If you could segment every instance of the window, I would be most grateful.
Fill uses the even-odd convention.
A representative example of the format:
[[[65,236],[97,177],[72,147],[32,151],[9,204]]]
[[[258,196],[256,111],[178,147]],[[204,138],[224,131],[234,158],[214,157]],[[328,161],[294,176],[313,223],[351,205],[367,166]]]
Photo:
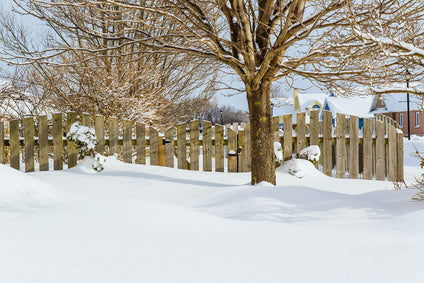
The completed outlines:
[[[416,112],[415,115],[416,113],[415,118],[415,125],[418,129],[420,126],[420,112]]]
[[[403,128],[403,124],[404,126],[403,121],[403,115],[404,117],[403,113],[400,113],[399,116],[399,126]]]
[[[314,105],[313,105],[312,109],[316,110],[320,110],[320,105],[316,104]]]

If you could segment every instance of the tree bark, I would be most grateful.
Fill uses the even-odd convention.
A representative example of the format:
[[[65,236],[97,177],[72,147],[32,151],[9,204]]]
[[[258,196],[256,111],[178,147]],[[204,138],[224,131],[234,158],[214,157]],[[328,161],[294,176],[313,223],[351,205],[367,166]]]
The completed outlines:
[[[276,184],[275,171],[275,156],[274,151],[271,113],[270,100],[270,92],[271,82],[260,83],[257,89],[253,89],[247,86],[247,95],[249,110],[251,129],[250,136],[251,134],[251,181],[252,185],[265,181],[274,185]]]

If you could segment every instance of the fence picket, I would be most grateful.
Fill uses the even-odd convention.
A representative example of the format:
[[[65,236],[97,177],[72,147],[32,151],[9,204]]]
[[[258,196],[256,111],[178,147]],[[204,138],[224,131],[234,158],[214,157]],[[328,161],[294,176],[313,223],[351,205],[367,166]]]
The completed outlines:
[[[207,121],[203,121],[203,128],[202,132],[203,142],[203,171],[212,171],[212,128],[211,123]]]
[[[246,166],[244,162],[245,160],[243,154],[245,154],[244,151],[245,134],[244,129],[243,130],[239,130],[237,134],[237,145],[238,153],[237,157],[238,167],[238,172],[246,172],[245,169]]]
[[[136,125],[136,163],[139,164],[146,164],[146,159],[145,140],[145,124],[137,122]]]
[[[68,163],[68,168],[76,167],[77,163],[78,157],[78,152],[76,148],[75,142],[68,140],[67,143]],[[72,124],[76,122],[76,113],[74,112],[68,112],[67,115],[67,132],[69,132],[72,125]]]
[[[365,119],[364,117],[363,136],[363,178],[367,180],[371,180],[372,178],[372,143],[373,125],[373,121],[370,119]]]
[[[274,134],[274,142],[278,142],[280,141],[279,136],[279,117],[277,116],[273,117],[272,118],[272,130]]]
[[[190,170],[194,170],[198,171],[199,169],[199,121],[195,120],[190,122]]]
[[[288,160],[292,159],[293,153],[293,143],[292,132],[293,134],[292,125],[292,114],[288,114],[283,116],[283,123],[284,127],[283,132],[283,157],[285,161]]]
[[[227,150],[228,150],[227,154],[228,168],[228,172],[237,172],[237,137],[236,133],[232,129],[228,128],[227,136],[228,142]]]
[[[19,120],[12,120],[9,122],[10,130],[10,161],[11,167],[15,169],[20,170],[20,151],[19,130]]]
[[[375,129],[376,135],[376,180],[384,181],[385,179],[385,125],[383,121],[376,120],[375,123],[376,131]]]
[[[350,152],[349,153],[349,178],[352,179],[357,179],[359,176],[359,118],[356,116],[350,116],[349,133],[349,148]]]
[[[132,121],[128,120],[124,120],[123,123],[123,162],[128,163],[132,163]]]
[[[388,162],[389,166],[388,179],[391,183],[397,181],[397,164],[398,166],[397,159],[397,149],[396,151],[397,142],[396,129],[393,125],[388,125]]]
[[[174,168],[174,128],[172,127],[168,129],[165,134],[165,166],[169,167]]]
[[[324,111],[323,114],[323,172],[325,175],[332,176],[332,170],[333,166],[332,157],[332,113],[329,111]]]
[[[109,119],[109,155],[119,154],[118,153],[118,122],[116,117],[112,117],[110,118]]]
[[[244,151],[243,156],[242,154],[244,161],[243,160],[244,167],[244,171],[242,172],[250,172],[251,170],[251,140],[250,123],[244,127],[244,134],[245,138],[244,143]]]
[[[4,141],[5,137],[5,133],[4,122],[2,121],[0,121],[0,164],[5,164],[5,143]]]
[[[404,170],[403,163],[404,165],[403,142],[403,134],[404,133],[400,132],[398,133],[397,134],[397,175],[396,173],[397,181],[399,182],[404,181]]]
[[[89,113],[82,113],[81,116],[81,123],[82,125],[87,127],[91,127],[91,118]]]
[[[159,137],[158,133],[154,128],[150,127],[149,129],[150,143],[150,165],[159,165]]]
[[[186,125],[184,122],[183,124],[179,124],[177,127],[177,152],[178,168],[181,169],[188,169],[187,167],[186,152]]]
[[[319,145],[319,112],[318,110],[314,110],[310,112],[310,135],[309,133],[310,139],[310,145]],[[316,169],[317,168],[319,167],[319,163],[318,161],[315,165]]]
[[[55,113],[57,114],[53,114],[53,150],[54,166],[54,170],[62,170],[63,168],[63,139],[62,118],[62,113]]]
[[[39,116],[38,119],[38,140],[39,144],[38,148],[39,166],[40,171],[48,171],[49,169],[49,156],[48,135],[48,123],[47,116]]]
[[[104,126],[105,120],[104,116],[100,115],[96,115],[95,120],[95,133],[97,138],[96,151],[101,154],[104,154],[105,150],[105,142],[104,133],[105,133],[104,129],[105,125]]]
[[[339,178],[345,178],[346,166],[346,146],[345,142],[346,138],[346,118],[344,114],[337,113],[336,132],[336,177]]]
[[[25,172],[34,172],[35,168],[34,151],[34,119],[33,117],[29,117],[24,119],[24,137],[25,159]]]
[[[306,144],[306,131],[305,116],[305,112],[299,112],[301,113],[297,113],[297,118],[296,137],[296,153],[298,153],[303,149],[305,148]]]
[[[224,127],[220,125],[216,124],[215,127],[215,171],[218,172],[224,172]]]

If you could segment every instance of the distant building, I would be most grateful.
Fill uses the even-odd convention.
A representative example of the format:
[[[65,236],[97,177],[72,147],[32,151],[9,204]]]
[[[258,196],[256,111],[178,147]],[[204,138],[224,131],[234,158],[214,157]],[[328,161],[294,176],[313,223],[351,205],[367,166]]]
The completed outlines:
[[[320,93],[301,93],[295,90],[292,98],[272,98],[270,102],[274,105],[273,110],[273,116],[277,116],[289,114],[293,114],[293,123],[296,123],[296,114],[302,112],[306,112],[306,123],[309,123],[309,114],[311,110],[319,110],[321,119],[324,110],[332,112],[333,120],[335,120],[337,113],[341,113],[347,116],[355,116],[359,117],[360,128],[362,128],[363,122],[363,118],[373,118],[375,114],[383,114],[397,121],[404,133],[407,134],[407,111],[406,94],[390,94],[357,96],[339,96],[332,93],[328,94]],[[421,107],[423,100],[420,96],[410,95],[410,128],[411,134],[424,135],[424,114]]]

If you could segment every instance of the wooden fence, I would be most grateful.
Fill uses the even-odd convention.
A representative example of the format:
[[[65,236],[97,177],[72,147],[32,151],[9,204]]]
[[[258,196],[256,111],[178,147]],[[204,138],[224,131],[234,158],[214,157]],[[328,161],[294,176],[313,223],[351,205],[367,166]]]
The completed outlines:
[[[124,162],[129,163],[146,164],[164,166],[182,169],[224,172],[225,166],[228,172],[250,172],[250,124],[244,125],[238,129],[237,125],[229,126],[215,125],[203,120],[202,125],[196,120],[186,124],[181,124],[161,134],[154,128],[148,128],[143,124],[125,120],[121,123],[115,118],[110,118],[106,122],[104,116],[97,116],[92,120],[88,114],[84,114],[79,118],[84,126],[94,126],[98,142],[96,150],[107,155],[119,154]],[[274,141],[281,142],[285,161],[305,147],[311,145],[318,145],[321,149],[320,169],[327,175],[342,178],[356,178],[396,181],[403,180],[403,136],[394,125],[378,119],[364,119],[363,129],[359,130],[359,118],[351,115],[348,119],[339,113],[334,126],[331,112],[324,111],[322,121],[319,121],[319,111],[311,111],[309,125],[305,120],[305,113],[297,113],[297,124],[292,124],[292,115],[286,115],[281,118],[284,126],[284,130],[279,130],[280,117],[273,117]],[[74,143],[66,140],[65,133],[78,118],[75,113],[54,114],[49,124],[46,116],[26,118],[21,122],[17,120],[11,120],[8,129],[0,121],[0,164],[9,160],[11,167],[19,170],[22,159],[27,173],[35,170],[35,159],[38,163],[41,171],[49,170],[49,159],[53,158],[53,170],[62,170],[65,161],[69,169],[77,165],[77,152]]]

